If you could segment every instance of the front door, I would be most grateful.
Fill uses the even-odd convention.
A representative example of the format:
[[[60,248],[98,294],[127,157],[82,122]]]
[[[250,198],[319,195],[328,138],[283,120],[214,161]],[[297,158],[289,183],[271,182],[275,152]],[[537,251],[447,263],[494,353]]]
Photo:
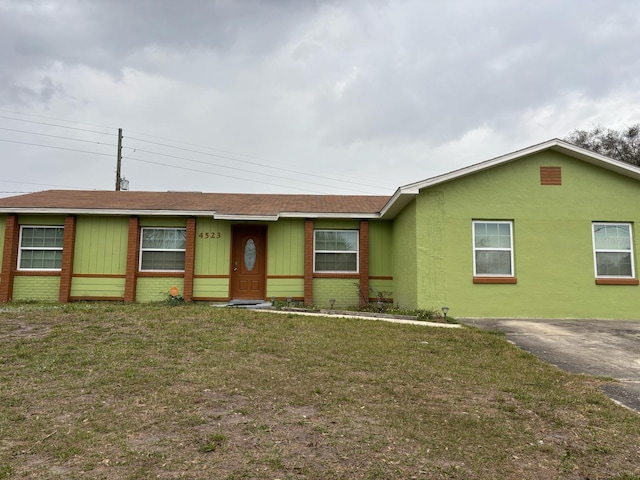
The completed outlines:
[[[232,299],[240,299],[265,300],[265,290],[266,226],[253,226],[239,225],[233,227],[233,237],[231,265],[231,289],[230,293]]]

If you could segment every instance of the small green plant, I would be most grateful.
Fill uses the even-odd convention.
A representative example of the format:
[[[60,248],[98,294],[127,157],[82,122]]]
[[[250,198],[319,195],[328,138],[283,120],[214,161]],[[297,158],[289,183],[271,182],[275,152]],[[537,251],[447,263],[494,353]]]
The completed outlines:
[[[217,432],[207,437],[201,446],[199,450],[203,453],[208,453],[213,452],[220,447],[225,443],[228,437],[224,433]]]

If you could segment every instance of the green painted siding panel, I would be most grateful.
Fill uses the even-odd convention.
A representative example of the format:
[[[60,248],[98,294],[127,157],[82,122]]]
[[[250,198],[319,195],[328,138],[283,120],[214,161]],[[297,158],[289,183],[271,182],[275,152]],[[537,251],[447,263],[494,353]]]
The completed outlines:
[[[313,281],[313,289],[314,293],[313,302],[315,306],[322,308],[330,308],[330,299],[335,299],[335,303],[334,308],[339,309],[351,307],[357,307],[359,303],[357,288],[358,280],[356,279],[315,278]]]
[[[358,230],[360,226],[360,220],[330,219],[315,219],[314,222],[314,229],[347,229]]]
[[[163,301],[169,299],[169,290],[174,286],[178,288],[181,295],[183,291],[184,283],[182,278],[143,277],[137,279],[137,290],[136,301],[142,303],[146,302]]]
[[[124,275],[126,271],[126,264],[128,229],[128,218],[122,217],[90,216],[82,216],[77,218],[76,229],[76,241],[74,255],[74,273],[87,274],[97,274]],[[74,279],[74,283],[79,279]]]
[[[140,217],[139,223],[141,227],[186,227],[186,217]]]
[[[379,294],[386,298],[394,297],[394,293],[393,291],[394,285],[393,280],[385,280],[369,279],[369,286],[370,290],[369,297],[371,298],[378,297]]]
[[[304,297],[304,279],[267,279],[267,298],[274,297]]]
[[[14,279],[13,300],[27,300],[50,301],[59,301],[59,296],[60,278],[56,276],[52,277],[44,276],[16,276]]]
[[[450,315],[459,317],[640,318],[640,286],[595,285],[591,229],[592,221],[609,221],[632,222],[634,226],[634,262],[638,273],[638,242],[640,215],[636,201],[640,185],[634,180],[554,152],[548,151],[441,185],[420,194],[418,201],[418,262],[419,268],[417,296],[421,308],[438,308],[445,304],[451,308]],[[474,220],[513,220],[515,275],[518,281],[516,285],[473,284],[472,221]],[[562,170],[562,186],[540,186],[539,166],[560,166]]]
[[[392,223],[384,221],[369,221],[369,275],[374,276],[393,276],[392,249]]]
[[[64,225],[65,221],[65,216],[36,215],[20,215],[19,218],[19,225],[41,225],[50,226],[48,225],[60,226]]]
[[[193,295],[194,297],[207,298],[229,298],[229,278],[194,278]]]
[[[304,275],[304,220],[292,219],[283,219],[268,226],[267,258],[267,275]]]
[[[71,297],[109,297],[120,298],[124,297],[125,283],[125,278],[120,278],[77,277],[72,280]]]
[[[417,275],[416,248],[416,201],[412,201],[395,219],[393,225],[392,246],[393,268],[393,288],[394,302],[402,308],[417,308],[417,289],[416,285]]]
[[[227,221],[214,220],[213,218],[206,218],[202,217],[197,219],[196,228],[195,253],[195,275],[228,275],[230,270],[231,230],[231,224]],[[225,295],[228,295],[228,288]]]

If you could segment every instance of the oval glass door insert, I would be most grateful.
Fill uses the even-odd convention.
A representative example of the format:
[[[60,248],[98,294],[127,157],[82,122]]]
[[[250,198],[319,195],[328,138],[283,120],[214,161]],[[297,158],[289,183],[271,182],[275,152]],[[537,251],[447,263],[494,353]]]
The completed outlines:
[[[256,247],[253,239],[249,239],[245,244],[244,253],[244,259],[245,267],[247,271],[252,271],[255,265],[256,261]]]

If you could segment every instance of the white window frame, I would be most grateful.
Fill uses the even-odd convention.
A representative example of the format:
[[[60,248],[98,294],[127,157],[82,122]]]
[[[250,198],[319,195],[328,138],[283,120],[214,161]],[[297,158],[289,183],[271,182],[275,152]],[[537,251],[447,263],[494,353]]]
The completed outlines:
[[[360,252],[359,243],[359,230],[355,229],[318,229],[314,230],[313,245],[313,272],[321,274],[359,274],[359,256]],[[333,232],[339,233],[348,232],[352,232],[356,234],[356,251],[338,250],[317,250],[316,245],[317,233],[320,232],[330,233]],[[326,270],[316,271],[316,253],[331,254],[342,254],[346,253],[351,254],[355,254],[356,258],[356,270],[331,270],[333,271]]]
[[[513,221],[495,220],[474,220],[472,223],[472,231],[473,275],[476,277],[494,277],[515,278],[514,257],[514,247],[513,238],[514,236]],[[510,244],[509,248],[491,247],[476,247],[476,225],[480,224],[504,224],[509,225],[510,233]],[[478,273],[476,263],[476,251],[506,251],[510,252],[510,266],[511,274],[486,273]]]
[[[23,247],[22,243],[23,241],[23,233],[24,229],[51,229],[62,230],[63,236],[63,244],[64,242],[64,225],[20,225],[20,233],[17,264],[17,270],[22,271],[61,271],[61,268],[37,268],[21,267],[22,257],[23,251],[63,251],[63,245],[59,247]]]
[[[636,278],[635,273],[635,260],[633,248],[633,225],[629,222],[592,222],[591,229],[593,250],[594,272],[596,278]],[[626,226],[629,230],[629,235],[630,249],[596,249],[595,231],[597,225],[603,225]],[[597,253],[629,253],[631,266],[631,276],[623,275],[598,275],[597,257]]]
[[[184,249],[156,248],[143,248],[144,234],[145,230],[181,230],[186,232],[186,227],[142,227],[140,233],[140,244],[139,265],[138,267],[140,272],[185,272],[184,268],[180,270],[168,269],[156,270],[158,269],[143,269],[142,265],[143,263],[143,256],[144,252],[185,252],[185,262],[186,260],[186,244]]]

